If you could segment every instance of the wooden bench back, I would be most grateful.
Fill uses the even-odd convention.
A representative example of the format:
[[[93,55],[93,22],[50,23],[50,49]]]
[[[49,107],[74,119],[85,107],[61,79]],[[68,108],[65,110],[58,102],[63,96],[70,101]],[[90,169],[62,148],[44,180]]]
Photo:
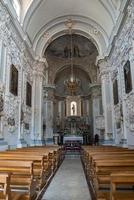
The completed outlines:
[[[2,199],[5,200],[11,200],[11,196],[10,193],[11,195],[10,191],[11,193],[10,188],[10,174],[8,173],[0,173],[0,190],[1,188],[0,193],[0,199],[4,198]]]

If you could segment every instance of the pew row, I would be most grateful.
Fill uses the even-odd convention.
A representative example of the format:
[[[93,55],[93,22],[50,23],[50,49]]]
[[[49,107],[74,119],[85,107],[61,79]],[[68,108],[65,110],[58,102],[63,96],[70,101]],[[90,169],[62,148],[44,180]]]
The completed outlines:
[[[99,146],[97,147],[83,147],[82,152],[82,160],[87,178],[93,191],[93,193],[96,199],[99,200],[103,199],[108,200],[112,200],[112,198],[110,194],[111,184],[111,174],[114,173],[123,173],[121,174],[128,172],[134,173],[134,150],[130,150],[126,148],[107,146]],[[130,196],[134,194],[132,192],[132,194]],[[123,189],[121,192],[124,191]],[[130,191],[127,192],[130,193]],[[134,195],[133,198],[134,200]]]
[[[11,193],[15,193],[16,197],[12,198],[15,199],[19,198],[19,200],[23,199],[28,200],[38,199],[38,197],[42,189],[46,187],[48,183],[54,175],[64,158],[64,151],[62,151],[62,148],[50,146],[48,147],[34,147],[11,150],[0,152],[0,173],[5,173],[7,172],[11,174],[10,177],[10,185]],[[10,194],[10,200],[12,200]],[[28,167],[28,163],[29,165],[29,170]],[[5,198],[6,200],[6,195]]]

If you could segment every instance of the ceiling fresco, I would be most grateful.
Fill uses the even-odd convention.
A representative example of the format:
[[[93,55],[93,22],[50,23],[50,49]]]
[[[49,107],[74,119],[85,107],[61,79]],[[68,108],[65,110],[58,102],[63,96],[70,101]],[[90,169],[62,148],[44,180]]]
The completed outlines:
[[[97,53],[97,50],[95,46],[91,41],[84,37],[79,35],[73,34],[72,36],[68,34],[63,36],[62,36],[57,39],[50,44],[47,49],[45,54],[46,58],[48,56],[52,56],[62,58],[70,58],[71,56],[75,58],[79,58],[88,57],[92,55]],[[71,45],[71,36],[72,38],[72,48]]]

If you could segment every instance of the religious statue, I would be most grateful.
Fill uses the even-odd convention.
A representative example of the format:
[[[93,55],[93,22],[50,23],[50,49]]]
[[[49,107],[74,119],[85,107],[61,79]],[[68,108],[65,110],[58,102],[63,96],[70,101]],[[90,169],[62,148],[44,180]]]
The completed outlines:
[[[73,115],[75,114],[75,105],[73,103],[72,107]]]

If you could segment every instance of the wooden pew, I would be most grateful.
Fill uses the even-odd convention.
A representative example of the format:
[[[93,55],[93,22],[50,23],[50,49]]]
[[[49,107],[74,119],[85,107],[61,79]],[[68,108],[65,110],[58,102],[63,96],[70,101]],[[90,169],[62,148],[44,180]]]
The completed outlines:
[[[0,173],[0,200],[11,200],[10,183],[10,174],[8,173]]]
[[[54,152],[52,151],[44,150],[32,149],[34,150],[30,149],[31,150],[27,149],[22,149],[20,150],[8,151],[7,150],[8,154],[20,155],[35,156],[44,156],[48,155],[48,161],[47,159],[45,164],[44,162],[46,173],[47,171],[47,175],[48,177],[55,172],[54,171],[54,170],[56,166],[55,165],[55,161]],[[6,152],[3,152],[3,154],[6,154]]]
[[[110,175],[111,173],[120,171],[127,170],[132,172],[134,169],[134,151],[126,149],[113,147],[101,147],[95,148],[89,147],[91,148],[87,148],[83,149],[82,156],[85,158],[82,158],[88,180],[90,180],[90,182],[94,191],[97,200],[103,199],[108,200],[110,199],[109,191],[110,187]],[[105,188],[109,189],[104,191],[104,187]]]
[[[57,149],[53,148],[39,148],[35,147],[37,148],[26,148],[18,149],[14,152],[18,153],[21,152],[27,153],[25,152],[29,153],[31,152],[33,154],[43,155],[44,153],[48,153],[49,155],[49,162],[50,166],[49,164],[49,169],[51,169],[51,172],[54,173],[55,173],[55,172],[57,169],[59,165],[59,160],[57,160],[58,156],[57,153]]]
[[[61,163],[61,161],[63,157],[62,158],[60,157],[62,152],[63,151],[59,150],[59,147],[44,147],[46,148],[42,147],[32,147],[28,148],[23,148],[19,149],[21,148],[15,150],[7,151],[3,153],[4,155],[8,153],[8,155],[11,154],[11,155],[14,154],[16,158],[17,154],[18,156],[22,155],[21,156],[25,154],[25,155],[29,157],[29,156],[33,156],[34,158],[35,154],[37,156],[48,155],[48,159],[44,164],[45,167],[44,168],[45,174],[48,180],[49,178],[49,177],[53,176],[57,169]]]
[[[11,190],[16,190],[16,189],[20,190],[23,194],[23,199],[28,200],[34,199],[37,194],[37,190],[36,190],[38,187],[38,194],[39,192],[46,183],[51,175],[53,175],[62,161],[64,153],[63,154],[62,148],[61,148],[53,146],[51,147],[36,147],[24,148],[13,150],[8,150],[4,152],[0,152],[0,172],[5,172],[7,171],[12,173],[11,178]],[[26,162],[28,165],[28,161],[32,163],[32,167],[31,176],[29,176],[27,169],[24,170],[24,165],[26,168]],[[22,166],[22,161],[23,163],[23,169]]]
[[[134,200],[134,172],[132,173],[133,172],[129,173],[131,172],[127,173],[129,172],[124,172],[122,173],[112,173],[110,177],[111,177],[111,187],[110,196],[110,200]],[[119,185],[120,187],[120,188],[125,185],[125,193],[124,190],[119,189]]]
[[[17,162],[22,160],[25,161],[32,161],[33,163],[33,179],[35,179],[37,184],[37,189],[39,190],[45,185],[47,181],[46,164],[46,158],[48,161],[48,157],[44,156],[35,156],[37,155],[32,156],[27,154],[23,155],[25,154],[19,154],[19,155],[14,153],[10,154],[6,153],[4,154],[0,154],[0,160],[15,160]]]
[[[7,172],[11,173],[11,178],[10,183],[11,191],[14,191],[19,190],[21,195],[22,193],[23,195],[23,197],[25,200],[29,200],[33,199],[36,195],[36,183],[33,179],[33,162],[29,161],[21,161],[17,162],[14,160],[0,160],[0,172]]]

